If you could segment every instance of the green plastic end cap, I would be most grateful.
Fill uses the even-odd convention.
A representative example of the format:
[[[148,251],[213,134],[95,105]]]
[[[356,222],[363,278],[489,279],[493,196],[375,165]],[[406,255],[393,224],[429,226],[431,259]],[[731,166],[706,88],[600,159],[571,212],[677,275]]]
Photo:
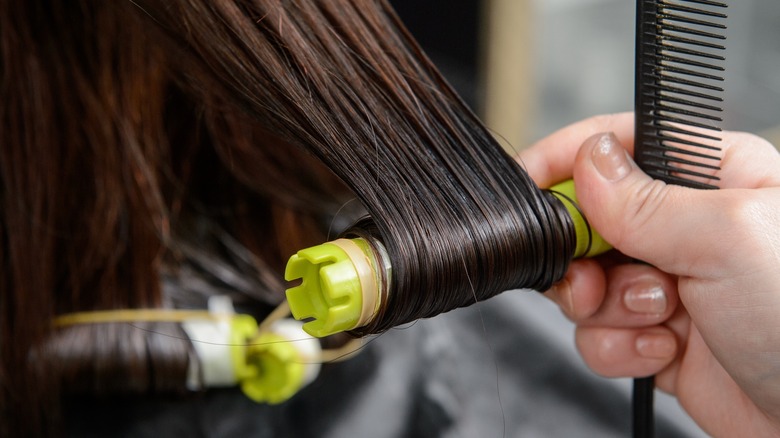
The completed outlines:
[[[304,331],[317,338],[356,328],[360,318],[363,301],[362,290],[358,272],[345,251],[333,244],[327,243],[302,250],[292,256],[287,265],[284,278],[289,281],[301,279],[301,284],[286,291],[286,295],[293,317],[299,320],[313,319],[303,325]]]
[[[558,198],[565,206],[571,217],[575,227],[577,245],[574,256],[575,258],[584,257],[592,257],[603,253],[613,248],[588,224],[578,206],[578,201],[573,180],[567,180],[550,188],[550,192]]]
[[[234,362],[236,374],[242,391],[246,396],[256,402],[274,404],[282,403],[296,394],[305,384],[305,365],[297,349],[288,339],[273,333],[265,332],[250,340],[244,351],[243,360]]]

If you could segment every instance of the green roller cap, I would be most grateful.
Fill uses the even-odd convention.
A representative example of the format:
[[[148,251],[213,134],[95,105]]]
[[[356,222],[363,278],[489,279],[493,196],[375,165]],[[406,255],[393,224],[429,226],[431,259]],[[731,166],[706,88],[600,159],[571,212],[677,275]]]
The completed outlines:
[[[281,403],[289,399],[299,391],[304,385],[305,366],[299,353],[295,347],[288,339],[273,333],[263,333],[252,339],[251,344],[246,347],[245,361],[238,369],[238,376],[242,392],[255,402],[274,404]]]
[[[339,247],[329,243],[301,250],[289,259],[285,273],[285,279],[289,281],[301,279],[301,284],[286,291],[286,295],[293,317],[299,320],[313,319],[303,325],[303,330],[315,337],[323,337],[336,333],[356,328],[360,318],[363,300],[362,290],[358,272],[346,253]]]

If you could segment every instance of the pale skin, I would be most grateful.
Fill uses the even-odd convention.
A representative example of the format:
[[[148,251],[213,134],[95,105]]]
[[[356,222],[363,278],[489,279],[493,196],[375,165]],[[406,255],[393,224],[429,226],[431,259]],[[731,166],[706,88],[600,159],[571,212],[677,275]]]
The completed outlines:
[[[656,375],[657,387],[676,396],[683,407],[706,432],[714,436],[780,436],[780,153],[766,141],[749,133],[723,132],[720,191],[704,191],[672,186],[650,179],[633,164],[633,116],[629,113],[592,118],[562,129],[520,154],[520,161],[541,188],[573,177],[582,208],[591,224],[620,252],[573,262],[565,278],[545,294],[559,305],[568,318],[576,323],[576,344],[586,363],[596,372],[608,377]],[[632,258],[649,264],[633,263]]]

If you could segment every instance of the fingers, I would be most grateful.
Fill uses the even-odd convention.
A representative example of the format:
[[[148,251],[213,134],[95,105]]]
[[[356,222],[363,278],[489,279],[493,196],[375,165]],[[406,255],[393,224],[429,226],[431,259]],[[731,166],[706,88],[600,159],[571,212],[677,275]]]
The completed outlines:
[[[541,140],[529,148],[520,153],[518,160],[538,186],[545,188],[557,183],[572,178],[572,169],[577,152],[585,139],[600,132],[614,132],[621,143],[630,147],[633,145],[633,113],[618,113],[620,114],[596,116],[566,127]]]
[[[657,374],[657,385],[663,390],[674,393],[677,389],[676,382],[686,347],[691,325],[689,316],[682,306],[675,308],[673,314],[657,325],[633,328],[625,328],[605,326],[578,326],[576,333],[576,345],[586,364],[598,374],[608,377],[641,377]]]
[[[656,373],[669,366],[675,358],[678,351],[677,337],[667,324],[678,309],[678,301],[675,278],[651,266],[640,264],[619,264],[604,270],[598,261],[590,259],[575,261],[567,273],[566,278],[545,294],[559,305],[568,318],[577,324],[576,340],[578,348],[585,361],[596,372],[607,377],[628,376],[643,376]]]
[[[667,320],[674,312],[678,303],[678,298],[675,278],[651,266],[642,264],[627,264],[615,266],[605,271],[594,259],[576,260],[571,266],[564,279],[544,295],[556,302],[569,319],[581,326],[642,327],[660,324]]]
[[[598,327],[578,327],[576,333],[576,342],[578,350],[588,366],[597,373],[607,377],[641,377],[656,374],[665,368],[675,359],[678,350],[677,339],[671,330],[661,325],[642,329],[622,329]]]
[[[581,326],[576,329],[576,346],[588,366],[597,373],[607,377],[642,377],[656,374],[658,388],[674,394],[678,389],[677,384],[681,366],[685,364],[685,357],[691,326],[690,318],[684,308],[680,306],[674,312],[663,324],[646,327],[631,328],[597,327]]]

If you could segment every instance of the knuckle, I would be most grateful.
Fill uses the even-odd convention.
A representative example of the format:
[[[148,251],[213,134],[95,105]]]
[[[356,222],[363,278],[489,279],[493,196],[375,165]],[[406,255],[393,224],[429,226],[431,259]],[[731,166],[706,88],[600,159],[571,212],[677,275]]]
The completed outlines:
[[[621,231],[617,237],[616,246],[621,246],[630,241],[634,241],[637,233],[642,233],[650,221],[657,217],[658,212],[663,209],[668,202],[669,193],[672,188],[660,181],[656,180],[652,180],[632,189],[630,194],[626,198],[626,205],[623,211],[625,215]]]

